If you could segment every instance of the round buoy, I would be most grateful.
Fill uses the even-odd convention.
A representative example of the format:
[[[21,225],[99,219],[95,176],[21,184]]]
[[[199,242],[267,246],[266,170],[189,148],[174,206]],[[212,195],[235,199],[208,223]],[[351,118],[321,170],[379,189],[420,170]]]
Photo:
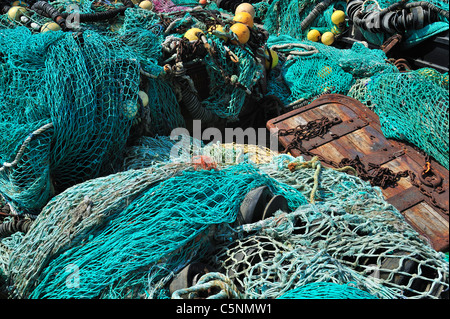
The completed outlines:
[[[251,28],[254,26],[253,18],[250,13],[246,12],[239,12],[234,16],[233,21],[242,23],[246,25]]]
[[[208,33],[212,34],[214,30],[220,32],[225,33],[223,26],[219,25],[214,25],[216,26],[212,26],[208,29]],[[223,40],[227,40],[227,37],[223,35],[215,35],[219,38]]]
[[[8,10],[7,15],[10,20],[20,21],[20,17],[26,13],[27,11],[24,7],[18,6],[13,6]]]
[[[333,33],[331,32],[325,32],[321,37],[321,42],[324,44],[329,46],[330,45],[334,43],[335,38]]]
[[[206,0],[199,0],[199,4],[202,5],[206,5],[208,1]]]
[[[338,25],[344,22],[345,20],[345,12],[341,10],[335,10],[331,16],[331,20],[333,24]]]
[[[41,27],[41,31],[42,33],[50,31],[56,31],[61,30],[61,27],[55,22],[47,22]]]
[[[315,29],[313,29],[309,31],[307,35],[307,39],[314,42],[318,42],[320,38],[321,35],[319,31]]]
[[[241,12],[245,12],[249,13],[252,17],[254,20],[255,14],[255,10],[253,6],[249,3],[242,3],[236,7],[235,11],[235,15]]]
[[[149,102],[149,98],[147,94],[143,91],[139,91],[138,94],[141,100],[144,107],[146,107],[147,106]]]
[[[199,39],[197,35],[199,32],[203,34],[203,31],[201,29],[197,28],[190,28],[184,35],[184,37],[188,39],[190,41],[197,41]]]
[[[250,37],[250,31],[246,25],[242,23],[235,23],[230,27],[230,31],[237,35],[237,36],[239,43],[243,44],[247,43]],[[236,44],[235,41],[232,41],[232,43]]]
[[[146,10],[152,10],[153,8],[153,3],[151,1],[145,0],[139,3],[139,7]]]
[[[278,63],[278,56],[275,50],[269,49],[269,53],[266,49],[265,53],[268,57],[270,51],[271,58],[272,60],[270,64],[270,59],[266,58],[265,63],[265,68],[268,70],[270,70],[276,67]]]

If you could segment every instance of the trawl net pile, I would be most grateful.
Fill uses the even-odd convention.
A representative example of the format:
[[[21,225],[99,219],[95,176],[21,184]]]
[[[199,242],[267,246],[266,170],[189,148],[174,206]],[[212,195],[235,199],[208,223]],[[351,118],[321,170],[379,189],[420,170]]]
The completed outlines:
[[[70,32],[54,31],[40,33],[32,28],[33,24],[43,28],[51,19],[34,11],[23,15],[27,22],[3,14],[0,21],[0,140],[2,147],[0,151],[0,191],[18,214],[38,214],[50,198],[72,185],[113,172],[128,140],[140,135],[169,135],[172,129],[186,125],[178,103],[182,102],[204,121],[235,121],[252,89],[261,77],[263,68],[250,51],[238,45],[225,44],[206,29],[218,22],[212,20],[209,11],[201,10],[168,12],[164,15],[137,7],[127,2],[128,8],[121,3],[105,4],[82,1],[77,7],[82,24]],[[210,82],[210,97],[200,100],[183,63],[189,64],[191,60],[201,61],[206,68]],[[206,44],[199,40],[190,42],[182,36],[188,28],[200,27],[204,30]],[[70,1],[54,2],[54,8],[67,12],[60,13],[68,19],[75,9]],[[113,17],[114,24],[108,19],[99,20],[103,13],[120,12]],[[225,58],[231,49],[236,53],[237,62]],[[39,3],[44,8],[49,5],[40,1],[29,5],[36,10]],[[181,59],[172,59],[173,54]]]
[[[72,185],[112,171],[110,165],[115,162],[126,142],[133,119],[127,115],[130,108],[137,104],[137,94],[139,82],[139,64],[130,50],[119,41],[88,31],[79,36],[74,33],[46,33],[34,35],[24,27],[13,29],[0,30],[0,73],[0,126],[1,160],[4,164],[0,169],[0,193],[21,213],[37,214],[52,196]]]

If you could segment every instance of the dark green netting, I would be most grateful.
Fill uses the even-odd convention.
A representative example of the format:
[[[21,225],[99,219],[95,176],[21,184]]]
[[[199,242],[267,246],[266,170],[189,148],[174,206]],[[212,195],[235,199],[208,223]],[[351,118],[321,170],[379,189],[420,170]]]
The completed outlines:
[[[130,110],[138,103],[137,94],[139,82],[139,66],[132,52],[120,42],[88,30],[80,38],[71,33],[51,32],[34,35],[24,27],[13,29],[0,31],[0,45],[2,53],[0,92],[1,124],[1,136],[9,143],[2,143],[0,161],[14,164],[1,167],[1,192],[15,207],[19,212],[38,213],[52,195],[72,185],[111,171],[112,167],[125,143],[134,117]],[[30,144],[25,143],[30,136]]]
[[[334,25],[331,21],[331,15],[335,9],[346,11],[348,4],[344,1],[331,0],[327,1],[319,0],[275,0],[273,1],[263,1],[265,5],[259,5],[263,9],[263,16],[264,26],[272,35],[280,35],[285,34],[300,39],[305,39],[309,30],[314,29],[318,30],[322,33],[327,31],[331,31]],[[440,17],[438,21],[433,22],[419,29],[408,29],[405,33],[401,45],[404,49],[412,47],[429,38],[441,32],[448,30],[449,26],[448,18]],[[379,1],[373,0],[369,1],[361,1],[363,12],[374,12],[379,11],[399,2],[398,0],[383,0]],[[379,46],[393,34],[377,33],[370,32],[362,28],[358,28],[364,36],[366,40]],[[437,0],[427,1],[432,4],[441,9],[448,11],[449,7],[448,1]],[[307,18],[315,8],[324,5],[318,14],[307,23],[306,22]],[[413,3],[418,1],[412,0],[408,0],[403,3]],[[300,28],[303,22],[304,27]]]
[[[10,269],[15,280],[19,295],[35,298],[81,298],[144,297],[150,270],[156,271],[154,280],[160,280],[186,263],[208,247],[208,237],[213,225],[234,222],[241,202],[250,189],[267,184],[274,193],[286,195],[292,209],[307,202],[301,193],[269,177],[250,165],[237,165],[217,171],[182,171],[183,166],[168,165],[137,171],[131,170],[112,176],[90,181],[73,187],[53,199],[35,221],[34,226],[26,236],[30,238],[29,245],[22,245],[11,258]],[[79,289],[71,289],[65,285],[67,274],[71,266],[76,266],[80,274]],[[53,231],[52,223],[66,226]],[[102,191],[107,186],[108,192]],[[44,248],[52,246],[50,250]]]
[[[307,32],[311,29],[316,29],[322,32],[330,31],[334,25],[331,20],[331,16],[334,10],[341,10],[345,11],[346,7],[346,1],[328,1],[329,3],[320,14],[318,14],[316,18],[312,19],[310,24],[306,25],[303,31],[300,26],[305,19],[318,4],[327,1],[317,0],[276,0],[271,1],[264,18],[264,28],[268,30],[271,35],[288,35],[298,39],[306,39]]]
[[[280,64],[281,69],[270,76],[268,85],[269,93],[282,97],[284,101],[294,102],[298,100],[314,98],[323,93],[336,93],[347,94],[351,87],[357,79],[369,77],[373,75],[388,72],[398,72],[395,66],[386,62],[387,58],[383,51],[369,49],[356,41],[350,49],[339,49],[306,40],[298,40],[287,35],[270,36],[267,43],[269,47],[285,57],[285,61]]]
[[[442,291],[448,288],[448,262],[443,254],[437,252],[410,227],[400,213],[383,199],[380,190],[354,176],[333,170],[305,165],[294,171],[287,169],[288,163],[303,161],[289,156],[276,156],[271,163],[252,165],[246,164],[221,166],[215,171],[193,170],[192,165],[153,161],[149,167],[137,170],[132,169],[112,175],[95,179],[73,186],[50,201],[25,235],[18,233],[0,242],[0,268],[7,277],[15,296],[37,298],[175,298],[187,292],[182,290],[171,296],[168,292],[168,285],[176,274],[189,263],[196,261],[206,263],[221,272],[214,279],[228,284],[226,291],[214,297],[253,298],[277,298],[291,290],[316,282],[324,282],[344,285],[355,282],[355,287],[377,298],[437,298]],[[240,204],[248,190],[267,184],[274,192],[287,197],[292,213],[278,211],[273,217],[250,224],[233,225]],[[164,141],[143,144],[149,149],[169,149]],[[187,289],[192,292],[199,291],[205,286],[193,286]],[[306,198],[316,198],[316,204],[307,204]],[[415,264],[407,273],[401,266]]]
[[[399,45],[402,49],[409,49],[419,44],[423,41],[429,38],[445,31],[449,29],[449,19],[440,15],[438,21],[430,23],[419,29],[412,28],[405,31],[402,35],[403,39]],[[398,0],[372,0],[366,2],[364,5],[364,12],[376,12],[387,8],[399,2]],[[364,37],[370,42],[376,45],[381,45],[393,34],[381,33],[376,33],[367,31],[361,28],[359,28]],[[449,5],[448,1],[442,0],[430,0],[423,2],[429,3],[448,12],[449,10]],[[419,3],[419,1],[411,0],[402,1],[406,4]]]
[[[348,95],[359,100],[370,107],[379,116],[383,134],[388,138],[393,138],[410,142],[432,156],[442,165],[448,169],[449,165],[449,115],[448,110],[449,104],[448,73],[442,74],[430,68],[425,68],[403,73],[389,73],[377,75],[354,85]]]
[[[441,292],[448,291],[448,256],[433,250],[406,222],[399,212],[382,198],[381,192],[356,177],[325,168],[316,162],[303,163],[302,169],[292,172],[285,165],[294,158],[277,156],[273,163],[250,161],[243,147],[195,144],[187,154],[171,154],[176,143],[167,137],[173,128],[185,126],[184,119],[180,112],[181,88],[177,76],[163,67],[169,62],[162,52],[165,40],[180,39],[187,28],[196,27],[206,30],[211,21],[197,12],[186,12],[199,3],[194,0],[155,1],[154,12],[135,7],[106,22],[80,24],[81,32],[40,32],[0,17],[0,193],[19,214],[40,213],[27,234],[18,232],[0,240],[0,295],[5,288],[12,296],[27,298],[170,298],[168,283],[189,263],[200,260],[216,267],[220,271],[203,280],[222,280],[229,287],[217,297],[249,298],[310,297],[315,287],[313,298],[330,297],[350,283],[356,283],[352,299],[372,296],[378,298],[438,298]],[[298,26],[319,1],[276,1],[255,3],[256,13],[270,34],[267,44],[279,53],[279,65],[268,74],[268,93],[278,96],[285,105],[300,100],[309,101],[326,92],[353,95],[379,113],[386,136],[408,140],[422,148],[448,168],[448,77],[429,69],[400,73],[381,50],[369,50],[360,42],[347,51],[304,40],[310,27],[326,30],[332,27],[329,18],[334,8],[345,9],[345,2],[335,1],[303,31]],[[226,57],[224,42],[207,33],[206,41],[216,52],[215,58],[208,53],[200,59],[210,81],[209,96],[201,101],[202,106],[223,119],[236,120],[249,95],[259,93],[257,84],[263,75],[263,68],[248,46],[227,45],[241,61],[236,64]],[[291,212],[279,212],[272,218],[246,225],[234,225],[240,204],[248,191],[260,185],[269,185],[272,191],[287,198]],[[60,0],[50,2],[62,12],[75,12],[67,6],[75,3],[82,14],[122,7],[122,3]],[[217,162],[218,169],[209,172],[191,160],[194,155],[207,156]],[[41,25],[52,19],[32,13],[29,18]],[[148,105],[137,97],[140,90],[148,95]],[[413,266],[408,274],[401,265]],[[218,9],[212,2],[207,8]]]

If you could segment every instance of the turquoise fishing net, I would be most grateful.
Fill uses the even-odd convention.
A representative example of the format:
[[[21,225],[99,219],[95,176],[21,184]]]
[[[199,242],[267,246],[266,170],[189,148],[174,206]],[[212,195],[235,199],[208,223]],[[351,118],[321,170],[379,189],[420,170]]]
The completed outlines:
[[[179,88],[163,70],[161,46],[168,33],[163,33],[163,20],[157,13],[139,8],[133,8],[108,23],[82,24],[83,33],[46,32],[37,34],[15,22],[15,29],[2,29],[0,38],[1,52],[0,68],[2,77],[0,85],[2,149],[0,153],[0,162],[13,165],[1,168],[0,191],[17,212],[38,214],[49,199],[71,185],[112,172],[131,131],[133,137],[140,135],[168,135],[174,128],[186,126],[179,105]],[[241,61],[235,64],[228,59],[217,59],[219,66],[208,55],[204,60],[210,79],[210,97],[201,103],[218,116],[232,120],[236,120],[251,90],[262,75],[262,66],[253,58],[252,53],[238,46],[229,45]],[[115,6],[111,5],[94,5],[90,2],[82,2],[79,7],[80,13],[100,12]],[[215,48],[220,56],[225,54],[224,43],[208,34],[208,40]],[[200,26],[204,28],[205,24],[186,13],[182,21],[192,21],[187,27]],[[140,89],[149,97],[148,105],[142,106],[137,94]],[[57,8],[64,8],[73,3],[69,1],[54,2]],[[169,15],[163,18],[171,21],[176,18]]]
[[[206,56],[204,60],[209,74],[210,84],[209,90],[210,94],[202,103],[207,109],[211,110],[220,117],[227,118],[231,121],[237,120],[243,105],[247,96],[249,96],[253,87],[263,75],[263,66],[255,61],[254,57],[247,50],[235,45],[228,45],[239,59],[239,63],[235,63],[227,59],[219,59],[219,66],[214,62],[210,56]],[[223,41],[217,38],[212,38],[208,40],[213,42],[218,51],[220,56],[225,56],[226,53]],[[231,85],[225,85],[228,83],[224,80],[223,71],[230,79]],[[239,83],[245,87],[248,91],[243,88],[235,86],[233,83]]]
[[[276,0],[271,2],[268,8],[264,12],[264,26],[271,34],[276,35],[285,34],[300,39],[305,39],[309,30],[314,29],[318,30],[323,33],[332,29],[334,25],[331,21],[331,16],[334,10],[341,10],[345,12],[347,5],[345,1],[331,1],[329,5],[302,31],[300,25],[316,6],[322,2],[321,0],[297,0],[293,1],[283,0]],[[433,36],[449,29],[449,21],[444,17],[440,17],[440,21],[434,22],[418,30],[407,30],[400,45],[404,49],[408,49]],[[380,11],[400,1],[397,0],[385,0],[377,1],[364,1],[364,12],[375,11]],[[383,33],[372,33],[360,28],[361,32],[368,41],[376,45],[382,45],[390,36]],[[447,1],[437,0],[432,0],[427,2],[447,11],[449,10],[449,5]],[[408,0],[404,3],[411,3],[417,1],[412,0]]]
[[[388,73],[371,77],[365,81],[360,83],[352,89],[349,95],[368,105],[379,116],[383,134],[387,137],[407,141],[415,145],[434,158],[442,165],[448,169],[449,165],[449,120],[448,107],[449,103],[448,74],[443,74],[428,68],[424,68],[403,73]]]
[[[201,100],[202,106],[211,111],[216,115],[229,121],[236,121],[246,101],[247,96],[251,94],[255,85],[261,78],[263,74],[263,66],[255,60],[253,53],[249,50],[230,43],[226,45],[239,59],[238,64],[228,59],[224,41],[207,32],[207,20],[199,18],[199,16],[188,12],[180,16],[176,11],[172,14],[169,9],[165,16],[171,23],[175,23],[171,32],[157,32],[163,23],[159,16],[150,11],[135,9],[128,9],[125,13],[125,19],[122,27],[118,32],[121,40],[131,36],[134,42],[126,41],[129,46],[141,56],[141,51],[147,60],[158,57],[158,62],[148,65],[144,63],[143,69],[155,76],[159,75],[165,62],[161,60],[161,43],[171,37],[180,38],[184,32],[176,31],[177,27],[182,27],[186,30],[190,28],[199,28],[205,32],[208,43],[214,50],[214,57],[209,52],[200,62],[206,69],[209,85],[207,89],[208,97]],[[185,126],[178,110],[178,105],[174,105],[173,94],[159,94],[163,100],[171,100],[171,102],[161,105],[164,109],[164,113],[171,112],[169,119],[161,118],[155,129],[157,130],[159,125],[164,125],[169,120],[168,125],[172,128]],[[149,50],[143,43],[155,43]],[[151,41],[140,38],[147,33]],[[169,134],[166,129],[159,132],[160,135]],[[215,3],[210,3],[207,8],[214,9]],[[180,90],[172,80],[174,91]],[[154,112],[160,113],[161,109],[156,106]],[[229,24],[230,20],[225,17],[222,21]],[[158,77],[157,82],[164,82],[163,77]],[[182,4],[190,5],[195,3],[183,2]],[[198,85],[205,85],[204,81]],[[197,87],[197,91],[204,88]],[[155,81],[152,85],[158,85]],[[153,90],[151,94],[157,94]]]
[[[378,299],[366,292],[357,288],[353,287],[349,284],[345,285],[341,285],[332,283],[322,282],[318,282],[305,285],[289,291],[282,295],[277,299]]]
[[[173,129],[187,126],[182,115],[178,101],[173,88],[170,83],[162,79],[155,79],[149,78],[145,90],[149,99],[148,106],[142,109],[142,110],[138,117],[141,122],[140,125],[144,128],[142,134],[147,136],[164,135],[169,135]]]
[[[356,287],[365,291],[378,298],[434,298],[448,288],[448,264],[442,254],[437,252],[415,232],[396,209],[385,201],[379,188],[374,188],[356,177],[330,169],[323,168],[319,175],[319,186],[315,204],[301,206],[291,213],[277,212],[273,218],[235,228],[228,232],[218,232],[216,236],[218,243],[215,250],[203,260],[210,263],[220,272],[226,274],[235,284],[240,286],[246,298],[277,298],[289,290],[315,282],[332,282],[338,284],[356,283]],[[317,170],[313,168],[301,167],[292,172],[287,169],[288,163],[303,161],[287,156],[274,157],[274,163],[261,165],[261,169],[277,180],[285,183],[301,191],[309,199]]]
[[[167,164],[139,171],[131,170],[111,176],[76,185],[53,199],[36,220],[35,227],[26,234],[23,244],[30,240],[11,256],[10,273],[17,281],[15,287],[19,295],[34,298],[87,298],[142,297],[152,268],[156,273],[154,280],[160,280],[189,261],[208,246],[208,233],[213,225],[234,222],[241,202],[248,191],[262,185],[267,185],[277,194],[285,194],[292,208],[307,202],[301,193],[268,177],[249,165],[237,165],[217,171],[183,171],[186,167]],[[65,285],[68,269],[74,265],[79,269],[80,279],[79,289],[70,289]],[[55,233],[49,223],[61,225]],[[43,247],[52,247],[49,251]]]
[[[269,77],[268,87],[269,93],[279,96],[291,103],[301,99],[311,99],[325,93],[334,93],[347,94],[351,87],[357,79],[364,78],[377,74],[388,72],[398,72],[394,65],[387,63],[385,54],[380,50],[367,49],[363,44],[357,42],[349,49],[339,49],[306,40],[298,40],[285,34],[280,36],[270,36],[267,42],[268,46],[276,51],[286,59],[280,66],[281,70]]]
[[[219,165],[219,171],[194,170],[191,163],[182,164],[155,160],[146,168],[128,170],[75,185],[52,199],[25,235],[18,234],[15,241],[2,241],[0,252],[3,273],[10,285],[8,289],[15,297],[31,298],[170,298],[168,286],[175,275],[190,262],[200,261],[217,269],[219,278],[229,284],[228,295],[241,298],[279,298],[291,290],[317,282],[343,285],[354,283],[355,287],[377,298],[435,298],[448,287],[448,265],[442,253],[435,252],[406,222],[400,213],[383,199],[381,191],[356,177],[330,169],[302,166],[293,171],[288,169],[289,162],[302,163],[302,159],[283,155],[274,157],[272,163],[260,164]],[[291,213],[279,211],[272,217],[252,224],[234,225],[240,203],[248,191],[261,185],[268,185],[274,193],[284,195],[288,200]],[[170,149],[169,140],[157,139],[143,143],[149,151]],[[316,204],[307,204],[312,192]],[[418,264],[406,272],[403,265]],[[314,187],[317,178],[319,188]],[[193,286],[192,291],[202,288]]]
[[[316,17],[306,29],[302,30],[300,26],[303,21],[311,12],[315,6],[322,2],[321,0],[296,0],[292,1],[288,0],[275,0],[271,2],[263,21],[264,21],[264,27],[271,35],[287,35],[299,39],[306,39],[306,36],[309,30],[314,28],[322,32],[330,31],[334,25],[331,20],[331,16],[334,10],[341,10],[345,11],[346,7],[346,1],[332,1],[328,7]]]
[[[139,65],[131,52],[121,43],[94,32],[86,31],[81,38],[70,33],[54,32],[33,35],[25,28],[19,27],[15,29],[0,31],[0,43],[3,59],[1,66],[0,96],[2,145],[0,161],[15,164],[1,167],[0,191],[7,200],[11,202],[18,212],[37,213],[53,195],[77,183],[110,172],[126,142],[134,116],[132,111],[136,104],[139,81]]]
[[[159,4],[159,13],[133,7],[107,23],[83,24],[84,34],[56,32],[37,34],[0,17],[0,164],[0,192],[18,213],[40,213],[27,234],[17,233],[0,241],[0,294],[5,287],[13,297],[32,298],[170,298],[167,287],[173,277],[188,263],[199,260],[220,268],[220,278],[240,288],[235,298],[278,298],[312,285],[334,287],[355,283],[356,288],[378,298],[434,298],[448,288],[448,261],[430,247],[406,222],[399,212],[384,200],[381,191],[356,177],[321,167],[316,162],[292,172],[286,166],[293,158],[286,156],[275,157],[273,163],[258,164],[238,147],[227,148],[194,141],[189,153],[171,154],[177,142],[167,136],[173,128],[186,125],[180,113],[179,90],[163,70],[161,44],[167,36],[181,37],[183,28],[207,26],[187,12],[179,22],[179,33],[164,33],[164,26],[179,17],[170,15],[176,8]],[[448,167],[448,139],[438,123],[448,128],[448,96],[441,91],[448,88],[448,78],[430,72],[399,73],[380,50],[369,50],[358,42],[349,50],[341,50],[305,40],[292,23],[303,19],[318,1],[279,1],[256,4],[258,17],[290,21],[288,35],[276,36],[281,29],[274,24],[269,46],[292,44],[305,45],[277,50],[280,57],[279,67],[269,73],[268,93],[278,95],[285,105],[301,99],[312,99],[325,92],[346,94],[358,84],[360,95],[380,116],[411,130],[401,131],[385,123],[383,128],[388,136],[408,139],[424,148]],[[219,66],[207,55],[203,62],[210,78],[209,97],[201,103],[220,117],[232,120],[237,118],[249,94],[245,89],[232,85],[238,82],[253,93],[263,70],[248,50],[230,44],[229,48],[240,58],[239,65],[224,58],[226,48],[220,40],[207,34],[207,41],[218,51]],[[286,196],[292,212],[278,212],[274,218],[243,226],[234,225],[240,203],[248,191],[260,185],[268,185],[274,193]],[[210,156],[217,164],[220,170],[202,170],[190,160],[197,155]],[[80,12],[98,12],[121,5],[79,1]],[[311,26],[329,28],[332,5]],[[149,103],[145,108],[138,98],[138,90],[148,93]],[[52,1],[61,10],[76,1]],[[426,126],[413,126],[419,113]],[[177,0],[173,4],[191,3],[190,9],[198,2]],[[316,51],[312,54],[297,55],[292,52]],[[50,19],[33,15],[42,24]],[[437,136],[425,135],[421,131],[434,131]],[[411,92],[420,93],[414,101]],[[222,70],[230,77],[225,80]]]

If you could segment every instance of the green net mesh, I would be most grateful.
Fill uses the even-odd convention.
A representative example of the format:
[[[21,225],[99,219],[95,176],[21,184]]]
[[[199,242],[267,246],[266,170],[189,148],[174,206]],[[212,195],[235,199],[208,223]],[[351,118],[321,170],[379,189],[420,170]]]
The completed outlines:
[[[239,63],[234,63],[229,60],[220,60],[219,64],[215,63],[206,56],[205,61],[211,84],[210,87],[210,96],[201,103],[206,107],[211,110],[220,117],[227,118],[231,120],[237,120],[245,100],[253,87],[263,75],[263,69],[262,65],[257,63],[252,55],[247,50],[243,49],[238,46],[230,45],[230,49],[235,53],[239,60]],[[216,48],[220,51],[220,55],[225,56],[226,52],[222,41],[218,39],[211,39],[210,41],[214,42]],[[242,85],[246,88],[240,88],[233,85],[223,85],[227,83],[224,81],[223,72],[229,76],[231,81]]]
[[[400,213],[383,199],[381,191],[356,177],[330,169],[305,165],[292,172],[286,167],[290,162],[302,163],[302,159],[283,155],[272,157],[271,163],[251,164],[222,164],[215,170],[196,170],[192,163],[182,164],[153,158],[148,168],[130,170],[75,185],[51,200],[34,222],[29,232],[2,241],[0,252],[3,271],[15,296],[34,298],[185,298],[209,285],[220,286],[222,291],[213,298],[279,298],[289,291],[317,282],[344,285],[351,283],[357,288],[377,298],[436,298],[448,288],[448,264],[444,255],[433,250],[406,222]],[[234,225],[241,200],[248,191],[260,185],[268,185],[274,193],[286,196],[292,213],[278,211],[275,216],[252,224]],[[201,261],[214,267],[219,273],[184,291],[179,291],[170,296],[168,286],[175,275],[192,261]],[[161,138],[143,142],[143,149],[162,150],[172,148],[166,139]],[[221,152],[235,152],[222,144]]]
[[[298,0],[294,1],[282,0],[276,0],[274,1],[264,1],[264,5],[261,5],[264,15],[263,19],[265,28],[273,35],[280,35],[285,34],[300,39],[305,39],[307,34],[312,29],[316,29],[322,33],[333,30],[334,25],[331,21],[331,16],[334,10],[340,10],[345,11],[347,7],[346,1],[326,0]],[[440,17],[439,21],[434,22],[418,30],[412,29],[405,31],[401,46],[406,49],[414,46],[426,39],[441,32],[448,30],[448,19],[444,17]],[[364,12],[379,11],[399,2],[396,0],[384,0],[380,1],[372,0],[363,2],[363,8]],[[366,40],[376,45],[380,45],[390,37],[383,33],[375,33],[359,28]],[[425,1],[434,5],[438,8],[448,11],[449,7],[448,1],[435,0],[430,1]],[[323,6],[316,15],[312,10]],[[412,0],[408,0],[403,3],[412,3],[417,1]],[[303,22],[303,28],[299,27]]]
[[[293,208],[306,202],[302,194],[291,188],[278,183],[249,166],[235,166],[219,171],[181,171],[179,165],[160,167],[138,171],[131,170],[118,175],[91,181],[73,187],[53,199],[36,220],[35,227],[24,237],[24,243],[31,239],[28,245],[24,245],[11,258],[11,273],[18,281],[16,287],[18,294],[23,296],[57,298],[75,297],[79,298],[96,297],[141,297],[149,275],[149,270],[154,268],[158,275],[155,280],[174,271],[205,248],[211,225],[234,222],[240,203],[247,192],[257,186],[269,185],[275,193],[286,194]],[[80,289],[71,289],[65,285],[68,269],[75,264],[81,275]],[[47,222],[57,225],[67,225],[56,232],[47,233],[53,228]],[[186,185],[190,185],[191,192],[186,192]],[[101,191],[102,187],[108,187],[108,192]],[[116,196],[112,199],[111,194],[116,192]],[[43,247],[54,247],[49,250]],[[68,207],[69,202],[74,204]]]
[[[203,45],[199,42],[189,44],[180,40],[187,29],[197,27],[205,31],[214,23],[207,11],[189,11],[199,3],[195,0],[154,1],[154,11],[134,7],[106,22],[80,23],[81,32],[55,32],[39,33],[39,29],[0,14],[0,209],[8,202],[14,213],[35,215],[29,232],[0,238],[0,293],[19,298],[195,298],[216,291],[215,298],[332,298],[337,296],[349,298],[439,298],[448,292],[448,255],[437,252],[409,226],[400,213],[383,199],[381,191],[356,177],[322,167],[318,162],[304,162],[255,146],[208,144],[189,138],[182,143],[188,148],[173,152],[179,142],[168,137],[172,129],[186,125],[182,111],[182,90],[172,55],[181,51],[188,55]],[[448,168],[448,75],[429,69],[400,73],[382,51],[369,49],[359,42],[344,50],[305,40],[308,29],[327,30],[331,28],[330,16],[334,9],[345,9],[345,2],[333,1],[303,30],[299,27],[319,1],[296,1],[274,0],[255,3],[256,16],[270,33],[267,45],[279,54],[279,65],[268,73],[267,94],[277,96],[284,105],[303,100],[308,102],[324,93],[341,93],[357,98],[379,114],[385,136],[413,142]],[[202,107],[226,121],[237,121],[249,95],[260,96],[258,82],[263,76],[263,66],[255,57],[255,47],[227,44],[206,32],[206,42],[214,51],[205,51],[196,59],[206,71],[210,85],[200,82],[208,95],[200,100]],[[255,223],[240,225],[236,222],[240,204],[249,190],[267,184],[272,192],[286,197],[290,211],[278,211],[274,216]],[[168,287],[172,279],[187,265],[197,260],[212,266],[218,271],[206,275],[195,285],[171,294]],[[50,2],[61,12],[95,13],[122,7],[120,2],[58,0]],[[29,17],[38,27],[52,19],[30,12]],[[291,172],[286,165],[293,161],[303,168]],[[194,160],[197,156],[211,160],[210,165]],[[230,49],[240,61],[236,64],[228,56]],[[434,1],[436,5],[448,10],[448,3]],[[214,2],[206,7],[223,12]],[[6,216],[1,222],[15,221],[13,217]],[[148,103],[138,97],[146,92]],[[382,8],[392,2],[378,2]],[[258,43],[262,52],[266,43]]]
[[[350,285],[340,285],[332,283],[322,282],[308,284],[303,286],[289,291],[278,298],[281,299],[376,299],[375,297],[364,291],[354,287]]]
[[[417,146],[428,154],[432,156],[442,165],[448,169],[449,165],[449,126],[448,103],[449,99],[448,82],[448,73],[442,74],[430,68],[423,68],[418,70],[402,73],[389,73],[375,76],[355,84],[349,92],[349,96],[356,98],[370,107],[378,114],[383,132],[386,137],[405,140]]]
[[[323,11],[318,14],[303,30],[299,27],[305,19],[317,5],[324,1],[318,0],[275,0],[270,2],[270,5],[267,9],[264,19],[264,28],[268,30],[270,34],[277,35],[287,35],[299,39],[306,39],[306,36],[309,30],[314,28],[322,32],[330,31],[334,25],[331,20],[331,16],[334,10],[341,10],[345,11],[346,7],[346,1],[327,1],[327,4]]]
[[[1,31],[2,73],[0,88],[2,116],[1,129],[2,140],[1,161],[13,164],[1,168],[1,193],[14,204],[19,212],[37,213],[51,196],[72,185],[111,171],[111,165],[116,161],[118,153],[125,144],[133,119],[133,113],[129,111],[137,104],[137,93],[139,82],[139,66],[130,51],[121,43],[87,30],[80,39],[69,33],[46,33],[33,35],[24,27]]]
[[[402,35],[403,39],[399,45],[402,49],[410,49],[425,40],[449,29],[449,19],[443,16],[439,16],[438,20],[427,25],[420,29],[412,28],[405,31]],[[379,11],[399,2],[396,0],[382,0],[380,1],[372,0],[370,1],[366,1],[363,6],[364,12]],[[383,33],[378,33],[370,32],[360,28],[360,30],[364,37],[370,42],[376,45],[381,45],[388,39],[390,35]],[[448,12],[449,10],[449,5],[448,1],[436,0],[431,0],[424,3],[429,3]],[[419,3],[418,1],[410,0],[402,1],[404,4]]]
[[[347,94],[350,89],[357,79],[365,78],[377,74],[382,74],[386,72],[398,72],[395,66],[387,62],[385,54],[380,50],[372,50],[357,42],[353,44],[352,49],[339,49],[306,40],[302,41],[286,35],[282,35],[278,37],[270,36],[268,42],[268,46],[287,59],[280,65],[280,70],[270,76],[268,81],[269,94],[281,96],[283,101],[293,102],[298,100],[314,98],[325,93],[336,93]]]

